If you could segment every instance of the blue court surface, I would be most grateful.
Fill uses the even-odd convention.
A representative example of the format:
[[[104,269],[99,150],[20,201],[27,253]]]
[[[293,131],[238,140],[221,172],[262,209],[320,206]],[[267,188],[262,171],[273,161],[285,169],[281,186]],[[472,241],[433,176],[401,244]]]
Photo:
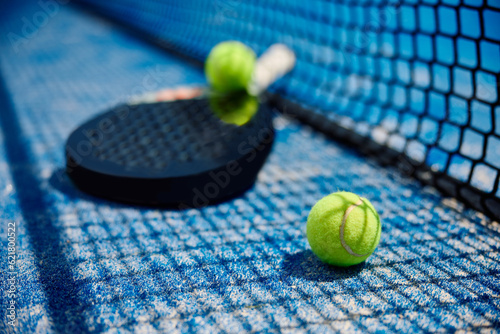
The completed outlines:
[[[194,23],[186,9],[177,8],[174,16],[155,9],[155,2],[146,2],[142,12],[124,0],[99,9],[113,17],[125,17],[120,24],[80,5],[59,2],[42,23],[40,3],[7,6],[2,18],[0,53],[0,227],[2,251],[0,333],[188,333],[296,332],[327,333],[496,331],[500,326],[500,226],[494,219],[410,176],[324,134],[291,115],[275,114],[276,143],[253,188],[239,197],[220,204],[192,210],[167,210],[121,204],[93,197],[76,189],[65,173],[64,144],[70,132],[87,119],[135,95],[169,87],[206,85],[202,65],[181,55],[202,59],[217,41],[234,38],[231,29],[223,30],[227,21],[245,31],[250,27],[239,15],[239,6],[251,6],[238,1],[222,1],[211,41],[203,30],[204,14]],[[487,25],[479,29],[482,41],[472,44],[490,56],[459,58],[460,52],[434,54],[426,35],[459,45],[477,39],[472,28],[467,39],[455,36],[461,24],[444,26],[434,22],[406,20],[397,36],[397,47],[410,37],[428,47],[417,48],[436,62],[433,66],[415,54],[391,56],[392,43],[382,43],[391,69],[388,80],[374,74],[375,83],[365,78],[369,72],[357,54],[350,66],[360,66],[354,79],[344,70],[335,72],[339,65],[324,68],[321,76],[330,76],[332,86],[319,85],[316,64],[330,63],[328,49],[306,48],[313,39],[280,37],[295,48],[314,50],[307,55],[298,53],[297,75],[277,83],[272,90],[311,107],[311,112],[327,114],[327,118],[361,133],[370,133],[374,141],[387,137],[394,150],[402,146],[409,157],[418,158],[420,143],[435,141],[421,159],[435,172],[443,171],[498,199],[500,115],[496,85],[499,68],[498,30]],[[312,252],[304,234],[309,209],[323,196],[339,190],[351,191],[369,199],[382,217],[382,236],[378,248],[364,264],[347,268],[335,268],[322,263]],[[461,8],[458,1],[447,0],[442,8],[430,1],[419,7],[409,0],[405,16],[436,9],[439,23],[462,12],[472,25],[480,7],[482,21],[498,25],[498,1],[468,1]],[[8,267],[8,223],[15,223],[16,255],[15,276]],[[271,31],[263,30],[258,37],[241,36],[259,53],[274,40]],[[449,112],[463,101],[473,104],[468,112],[476,116],[460,125],[460,112]],[[320,23],[311,25],[305,35],[321,31],[326,19],[317,13],[302,17]],[[250,8],[258,15],[291,15],[282,2],[272,13]],[[469,94],[466,80],[474,68],[474,83],[484,79],[485,84]],[[337,26],[358,24],[354,15],[338,15]],[[349,80],[361,81],[364,88],[349,99]],[[178,49],[176,54],[139,36],[147,30],[161,45]],[[418,94],[428,94],[424,107],[410,101]],[[416,85],[406,83],[409,65],[422,71],[411,72]],[[136,33],[123,26],[134,13]],[[458,135],[464,148],[446,150]],[[340,93],[324,95],[338,83],[345,83]],[[165,30],[155,23],[156,15],[166,16]],[[384,89],[391,101],[374,101],[371,90],[382,100]],[[15,301],[15,322],[11,324],[9,305]],[[441,99],[448,101],[448,111],[439,114]],[[394,97],[399,89],[406,91],[404,102]],[[399,111],[404,104],[415,110],[406,114]],[[187,42],[183,33],[201,37]],[[461,66],[446,66],[449,57]],[[377,69],[383,72],[384,61],[379,58]],[[389,130],[398,125],[399,136]],[[367,100],[374,108],[362,109]],[[436,125],[441,136],[433,139]],[[390,32],[379,38],[394,38]],[[338,23],[344,16],[351,22]],[[293,29],[303,29],[304,21]],[[340,11],[348,4],[340,2]]]

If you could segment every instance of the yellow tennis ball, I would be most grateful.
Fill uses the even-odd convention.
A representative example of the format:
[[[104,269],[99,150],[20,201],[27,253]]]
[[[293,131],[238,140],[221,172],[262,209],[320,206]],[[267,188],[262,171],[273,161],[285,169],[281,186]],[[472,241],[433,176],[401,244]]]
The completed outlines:
[[[349,266],[358,264],[364,261],[373,253],[379,242],[381,234],[381,222],[378,214],[371,203],[366,199],[349,192],[336,192],[323,198],[314,205],[310,212],[307,222],[307,238],[312,250],[322,261],[335,266]]]
[[[246,90],[249,83],[252,77],[256,61],[256,56],[253,50],[240,42],[234,41],[227,41],[218,44],[212,49],[205,63],[205,72],[207,80],[213,89],[220,92],[230,92],[240,90]]]
[[[210,96],[209,101],[211,107],[215,115],[221,120],[226,123],[242,126],[251,120],[258,110],[259,103],[256,97],[248,95],[245,91],[241,92],[237,92],[229,94]]]

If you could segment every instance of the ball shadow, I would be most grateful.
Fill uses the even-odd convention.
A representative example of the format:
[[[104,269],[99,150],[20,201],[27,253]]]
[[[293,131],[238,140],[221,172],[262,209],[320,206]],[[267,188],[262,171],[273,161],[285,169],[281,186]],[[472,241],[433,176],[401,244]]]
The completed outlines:
[[[300,252],[292,254],[286,254],[281,268],[284,275],[303,279],[316,282],[327,282],[347,278],[356,277],[365,267],[365,262],[360,264],[348,267],[340,267],[329,265],[323,262],[310,250],[304,250]]]

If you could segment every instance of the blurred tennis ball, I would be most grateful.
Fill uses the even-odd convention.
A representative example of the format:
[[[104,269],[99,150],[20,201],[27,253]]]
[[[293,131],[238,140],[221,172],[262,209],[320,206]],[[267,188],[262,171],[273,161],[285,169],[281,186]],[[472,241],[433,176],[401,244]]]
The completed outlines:
[[[208,81],[212,88],[219,92],[231,92],[241,90],[246,90],[251,81],[256,61],[256,56],[253,50],[242,43],[237,41],[227,41],[218,44],[212,49],[205,63],[205,73]]]
[[[245,124],[253,118],[257,111],[259,106],[258,98],[249,95],[243,91],[241,92],[236,92],[225,95],[212,95],[209,99],[210,106],[217,117],[226,123],[233,124],[240,126]]]

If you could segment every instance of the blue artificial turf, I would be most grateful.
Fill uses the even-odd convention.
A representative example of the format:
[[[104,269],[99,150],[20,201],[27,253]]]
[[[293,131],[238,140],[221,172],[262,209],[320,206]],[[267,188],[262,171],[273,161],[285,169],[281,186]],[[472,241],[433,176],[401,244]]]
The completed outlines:
[[[68,5],[61,5],[57,13],[16,51],[8,41],[2,40],[0,58],[2,81],[0,88],[0,201],[2,246],[6,245],[7,222],[17,222],[18,262],[17,322],[13,328],[1,312],[0,331],[26,333],[117,332],[275,332],[279,331],[344,332],[419,332],[494,329],[500,325],[500,229],[498,224],[400,173],[396,168],[383,166],[289,118],[276,115],[277,141],[254,187],[238,199],[198,210],[174,211],[127,206],[95,198],[76,190],[64,173],[63,145],[70,132],[83,121],[132,95],[157,88],[205,84],[201,68],[139,40],[106,21]],[[364,265],[341,270],[322,264],[311,252],[304,234],[308,211],[319,198],[337,190],[353,191],[369,199],[379,211],[384,225],[380,246]],[[2,32],[20,32],[21,17],[31,18],[40,8],[33,4],[7,19]],[[145,87],[144,78],[153,75],[158,87]],[[2,281],[2,306],[8,301]]]

